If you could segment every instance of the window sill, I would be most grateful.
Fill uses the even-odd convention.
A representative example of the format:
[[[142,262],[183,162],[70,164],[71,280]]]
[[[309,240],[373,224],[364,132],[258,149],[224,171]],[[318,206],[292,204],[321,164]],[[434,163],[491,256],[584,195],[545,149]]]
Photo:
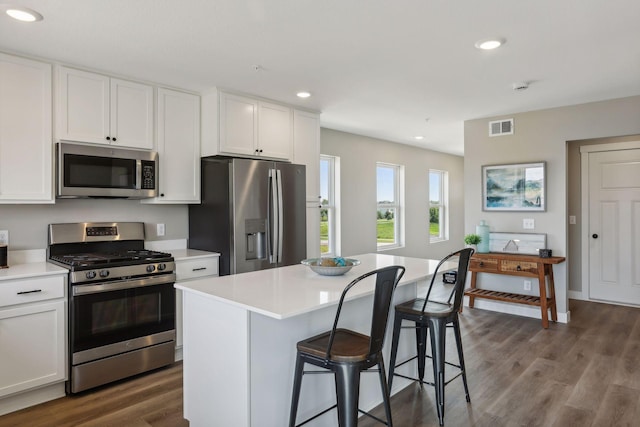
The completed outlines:
[[[377,252],[385,252],[383,251],[393,250],[397,249],[404,248],[404,245],[394,244],[396,245],[392,245],[378,246],[377,248]]]

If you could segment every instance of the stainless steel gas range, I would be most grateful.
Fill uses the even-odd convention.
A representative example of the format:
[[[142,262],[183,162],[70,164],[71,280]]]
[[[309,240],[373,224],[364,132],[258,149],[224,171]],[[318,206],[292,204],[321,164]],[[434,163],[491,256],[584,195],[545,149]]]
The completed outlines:
[[[144,249],[144,224],[136,222],[108,223],[74,223],[49,225],[48,261],[69,268],[69,379],[66,392],[75,393],[173,363],[175,354],[175,264],[171,254]]]

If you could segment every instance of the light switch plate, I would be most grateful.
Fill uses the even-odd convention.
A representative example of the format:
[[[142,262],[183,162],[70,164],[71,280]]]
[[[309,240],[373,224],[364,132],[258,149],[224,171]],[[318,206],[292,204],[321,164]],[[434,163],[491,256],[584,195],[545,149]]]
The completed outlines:
[[[161,223],[159,224],[157,224],[157,236],[164,236],[165,234],[165,224]]]
[[[526,229],[534,229],[535,227],[535,223],[534,219],[528,218],[530,219],[523,219],[523,228]]]
[[[569,224],[574,225],[576,224],[576,216],[574,215],[570,215],[569,218]]]
[[[0,230],[0,244],[3,244],[8,245],[9,243],[9,231],[7,230]]]

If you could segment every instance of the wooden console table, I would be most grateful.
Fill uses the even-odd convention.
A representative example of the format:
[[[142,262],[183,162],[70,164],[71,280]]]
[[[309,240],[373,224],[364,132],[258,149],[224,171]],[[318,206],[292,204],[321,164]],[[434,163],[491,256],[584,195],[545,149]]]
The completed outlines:
[[[473,309],[475,298],[481,298],[537,306],[541,308],[543,329],[549,327],[548,310],[551,310],[551,319],[557,322],[557,313],[553,273],[553,265],[565,262],[565,257],[557,257],[541,258],[535,255],[500,253],[492,253],[475,253],[471,259],[469,269],[471,273],[471,287],[466,289],[464,294],[469,297],[469,307]],[[538,278],[539,288],[539,296],[487,290],[476,288],[477,273],[487,273]],[[546,277],[548,277],[548,293],[546,283]]]

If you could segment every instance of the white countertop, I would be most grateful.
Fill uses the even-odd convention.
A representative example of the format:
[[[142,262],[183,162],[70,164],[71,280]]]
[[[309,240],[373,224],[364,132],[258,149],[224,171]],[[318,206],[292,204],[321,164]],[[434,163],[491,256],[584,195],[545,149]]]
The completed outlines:
[[[212,257],[218,257],[221,255],[218,253],[192,249],[170,249],[165,252],[171,253],[175,260],[178,261],[182,260],[203,258]]]
[[[23,279],[25,278],[42,276],[53,275],[67,274],[68,270],[62,267],[43,261],[41,262],[37,262],[23,263],[11,265],[11,263],[9,268],[0,269],[0,281],[6,280]]]
[[[369,271],[393,265],[403,265],[407,269],[398,286],[422,280],[431,276],[440,260],[433,260],[378,254],[364,254],[348,257],[360,260],[361,264],[342,276],[321,276],[302,264],[220,277],[212,277],[176,284],[176,288],[242,308],[277,319],[283,319],[310,312],[326,306],[337,304],[345,286],[354,279]],[[348,299],[355,299],[372,293],[374,282],[372,276],[353,288],[348,295]],[[443,266],[442,271],[455,268],[455,264]]]

